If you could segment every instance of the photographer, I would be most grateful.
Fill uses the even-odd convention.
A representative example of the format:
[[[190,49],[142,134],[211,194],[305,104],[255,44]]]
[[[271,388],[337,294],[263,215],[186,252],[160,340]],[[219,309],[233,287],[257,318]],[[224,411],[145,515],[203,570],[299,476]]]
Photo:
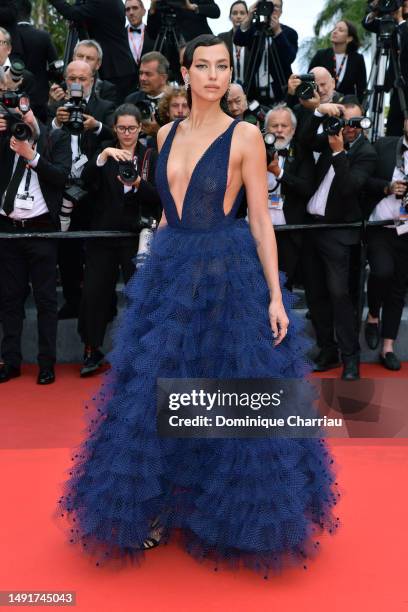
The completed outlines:
[[[363,55],[357,52],[360,44],[356,26],[350,21],[343,19],[336,23],[330,37],[332,47],[318,50],[309,65],[309,73],[312,68],[319,67],[325,67],[330,73],[335,80],[335,87],[338,92],[345,95],[350,94],[356,95],[361,102],[367,85],[366,69]]]
[[[152,0],[148,15],[148,24],[149,34],[155,39],[160,32],[161,20],[161,13],[167,6],[175,10],[177,17],[177,26],[183,39],[187,42],[202,34],[213,34],[207,22],[207,18],[218,19],[220,16],[220,9],[214,0],[197,0],[193,3],[188,0]]]
[[[239,0],[231,4],[229,17],[233,27],[229,31],[221,33],[218,36],[227,44],[230,54],[233,59],[233,74],[232,78],[233,82],[237,82],[243,85],[245,80],[245,75],[248,68],[248,50],[233,43],[235,33],[239,27],[248,17],[248,7],[245,1]]]
[[[368,226],[367,231],[368,250],[367,254],[370,270],[367,286],[368,316],[365,325],[365,338],[370,349],[376,349],[380,342],[380,332],[382,343],[379,359],[382,365],[389,370],[399,370],[402,365],[392,349],[397,336],[403,310],[408,278],[408,233],[397,234],[395,224],[383,226]],[[378,221],[392,219],[398,220],[401,214],[406,215],[408,208],[408,120],[404,121],[404,137],[388,137],[379,139],[374,146],[379,156],[375,172],[367,181],[365,189],[365,216],[370,221]],[[381,333],[379,321],[381,306],[382,307]]]
[[[267,115],[265,121],[265,134],[274,134],[275,140],[272,146],[267,146],[268,176],[268,186],[269,194],[268,205],[273,225],[300,224],[305,222],[307,202],[314,190],[314,161],[311,151],[300,147],[294,137],[297,124],[296,116],[290,108],[282,103],[272,108]],[[280,267],[287,275],[286,287],[291,290],[297,275],[302,246],[302,233],[297,231],[276,232]]]
[[[2,0],[0,4],[0,27],[5,28],[10,35],[13,50],[12,57],[14,59],[18,59],[24,61],[24,52],[20,37],[17,29],[18,13],[19,9],[17,0]]]
[[[391,60],[385,76],[385,91],[391,91],[390,106],[387,119],[386,136],[401,136],[401,127],[404,121],[404,117],[400,102],[397,84],[401,87],[405,100],[405,105],[408,105],[408,0],[394,0],[386,3],[382,0],[375,0],[368,5],[367,14],[363,20],[362,24],[365,29],[376,34],[378,38],[383,38],[383,27],[391,17],[395,24],[391,36],[386,35],[387,43],[395,53],[396,57],[398,74],[396,74]]]
[[[137,141],[141,130],[141,115],[137,108],[130,104],[124,104],[116,110],[114,120],[115,140],[106,147],[87,165],[83,175],[85,182],[93,192],[93,200],[91,230],[120,230],[136,232],[140,231],[140,217],[161,219],[161,202],[154,183],[154,177],[157,155],[152,149],[146,149]],[[137,252],[139,237],[122,239],[104,239],[87,242],[84,285],[78,329],[85,346],[84,364],[80,376],[87,376],[97,371],[104,360],[100,350],[111,313],[112,296],[121,266],[125,283],[129,280],[135,270],[133,259]]]
[[[64,18],[76,22],[85,23],[88,34],[88,38],[96,40],[101,45],[103,52],[103,60],[100,72],[101,78],[109,81],[115,85],[117,90],[117,103],[121,103],[131,90],[137,77],[137,70],[129,47],[125,25],[125,9],[122,0],[83,0],[72,5],[64,0],[48,0]]]
[[[139,79],[140,89],[131,94],[126,98],[125,102],[136,105],[142,113],[142,131],[147,138],[146,143],[156,148],[156,136],[160,127],[154,115],[160,101],[164,94],[167,85],[169,68],[169,62],[161,53],[154,51],[142,56],[139,74]]]
[[[10,85],[13,89],[18,88],[29,96],[35,95],[36,86],[34,77],[32,73],[25,69],[24,63],[20,59],[16,60],[10,60],[12,52],[11,39],[9,32],[0,26],[0,68],[3,68]]]
[[[0,231],[8,233],[52,232],[60,229],[59,214],[62,202],[62,195],[71,164],[71,154],[68,135],[62,131],[48,132],[35,118],[31,110],[27,110],[27,99],[16,96],[15,107],[11,109],[10,102],[14,92],[1,92],[0,103]],[[3,339],[1,349],[4,363],[0,367],[0,384],[21,375],[21,338],[24,315],[24,305],[27,295],[27,283],[31,282],[38,315],[38,359],[39,369],[37,384],[49,384],[55,381],[54,365],[56,360],[57,311],[56,276],[57,254],[57,240],[23,239],[0,240],[0,289],[2,309]],[[9,101],[6,109],[1,103],[6,95]]]
[[[94,80],[93,91],[97,97],[111,102],[115,105],[117,97],[117,93],[115,85],[109,81],[103,80],[98,77],[98,71],[102,63],[103,57],[102,49],[98,42],[93,40],[82,40],[76,44],[73,54],[73,61],[79,60],[87,63],[91,68]],[[60,82],[56,82],[51,85],[49,92],[49,98],[50,104],[60,102],[67,99],[66,84],[63,80],[63,75],[58,75]]]
[[[145,25],[142,20],[146,13],[146,11],[143,0],[125,0],[125,12],[129,23],[126,27],[126,31],[130,49],[138,71],[140,64],[141,57],[154,49],[154,41],[150,36]]]
[[[161,125],[163,125],[179,118],[183,119],[189,116],[190,110],[187,99],[187,93],[185,88],[177,87],[167,87],[163,96],[160,100],[158,106],[158,113]]]
[[[312,223],[346,223],[362,220],[360,197],[367,179],[373,174],[377,158],[375,150],[365,137],[361,123],[362,109],[355,96],[345,96],[342,105],[322,103],[315,112],[302,136],[304,146],[310,146],[321,153],[316,168],[316,181],[314,194],[307,204],[308,220]],[[306,232],[304,248],[304,282],[306,297],[320,352],[315,361],[315,370],[324,371],[339,365],[338,348],[340,349],[343,366],[342,379],[353,380],[359,378],[359,353],[358,326],[349,287],[350,265],[354,245],[359,245],[359,228],[337,228],[328,230],[310,230]],[[318,128],[323,123],[324,131],[318,135]]]
[[[111,127],[114,108],[113,103],[98,98],[93,91],[94,78],[91,67],[83,61],[74,61],[67,66],[66,75],[67,91],[64,96],[64,103],[57,108],[55,118],[52,122],[52,127],[57,130],[62,128],[70,133],[72,154],[72,165],[69,183],[70,186],[80,185],[81,174],[86,163],[95,153],[101,142],[112,137]],[[59,318],[70,318],[78,316],[83,268],[82,241],[78,240],[60,241],[59,250],[59,264],[65,302],[59,313]],[[85,194],[80,203],[75,199],[71,202],[68,197],[64,197],[63,220],[66,229],[76,230],[87,229],[89,224],[89,201]],[[75,92],[80,98],[70,101],[72,89],[79,86]]]
[[[258,24],[253,23],[254,15],[262,3],[258,0],[255,4],[250,7],[248,17],[235,32],[234,41],[236,45],[248,48],[248,70],[254,70],[254,78],[251,83],[247,73],[245,77],[245,89],[249,99],[256,99],[262,104],[270,105],[284,100],[286,82],[292,72],[291,65],[296,57],[298,49],[298,36],[295,30],[280,23],[282,12],[282,0],[271,1],[271,15],[265,21]],[[266,35],[264,48],[258,54],[253,67],[251,64],[251,52],[255,47],[259,37],[259,28],[265,28]]]

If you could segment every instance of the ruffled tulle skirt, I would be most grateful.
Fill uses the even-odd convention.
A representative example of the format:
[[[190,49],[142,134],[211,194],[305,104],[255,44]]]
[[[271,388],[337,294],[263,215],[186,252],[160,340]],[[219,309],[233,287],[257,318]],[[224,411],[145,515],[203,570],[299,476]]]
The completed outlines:
[[[85,441],[73,452],[71,469],[59,505],[59,515],[69,519],[69,539],[94,555],[98,564],[107,559],[138,559],[143,553],[140,546],[149,535],[151,522],[159,518],[164,543],[175,536],[196,559],[211,560],[215,568],[225,563],[236,567],[244,565],[260,571],[265,575],[287,563],[299,561],[303,564],[319,549],[318,534],[324,529],[334,534],[339,523],[333,511],[339,496],[333,470],[333,461],[323,439],[237,439],[172,439],[159,437],[156,428],[156,378],[300,378],[304,387],[299,401],[309,406],[315,399],[314,387],[305,378],[311,367],[305,355],[311,343],[304,334],[304,322],[292,309],[296,297],[284,288],[284,274],[280,275],[284,304],[290,320],[288,335],[275,349],[268,314],[269,292],[248,226],[244,220],[208,232],[167,227],[156,232],[150,255],[126,287],[127,306],[117,326],[113,349],[109,356],[111,366],[97,395],[86,407],[87,423]]]

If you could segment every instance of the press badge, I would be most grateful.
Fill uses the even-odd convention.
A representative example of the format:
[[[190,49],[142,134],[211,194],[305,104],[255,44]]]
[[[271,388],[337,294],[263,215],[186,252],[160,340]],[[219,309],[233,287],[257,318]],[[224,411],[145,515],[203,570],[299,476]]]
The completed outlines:
[[[408,211],[407,211],[405,206],[401,206],[400,208],[399,217],[398,221],[395,222],[396,230],[398,235],[400,235],[404,234],[408,232]]]
[[[283,201],[281,197],[277,194],[271,194],[269,195],[268,206],[270,209],[278,210],[282,210],[283,208]]]
[[[22,209],[28,210],[32,210],[34,205],[34,197],[29,195],[30,194],[27,193],[23,194],[17,194],[17,195],[15,199],[15,207]]]
[[[81,154],[81,156],[74,162],[73,167],[75,170],[79,170],[80,169],[88,162],[88,158],[85,154]]]

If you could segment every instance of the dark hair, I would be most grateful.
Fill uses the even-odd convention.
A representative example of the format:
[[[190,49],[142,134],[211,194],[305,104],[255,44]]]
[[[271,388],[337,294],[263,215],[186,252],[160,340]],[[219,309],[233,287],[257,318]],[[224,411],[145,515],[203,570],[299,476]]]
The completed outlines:
[[[237,0],[233,2],[230,7],[230,11],[229,16],[231,16],[232,11],[234,7],[235,6],[239,4],[243,4],[245,7],[247,13],[249,12],[247,4],[245,0]]]
[[[32,8],[32,4],[30,0],[18,0],[17,4],[18,12],[18,19],[22,20],[23,19],[29,19],[31,16]]]
[[[347,44],[346,52],[349,53],[359,50],[358,49],[361,45],[360,40],[358,34],[357,28],[354,23],[346,19],[341,19],[336,23],[341,22],[346,24],[348,32],[348,36],[352,36],[352,40]]]
[[[346,107],[354,106],[358,106],[360,109],[362,115],[364,115],[364,110],[358,98],[358,97],[353,94],[346,94],[348,95],[344,95],[342,98],[341,97],[339,103]]]
[[[129,103],[124,103],[117,108],[114,114],[114,125],[116,125],[119,117],[127,115],[134,117],[136,121],[140,124],[142,122],[142,118],[140,110],[133,104]]]
[[[228,52],[231,67],[233,63],[231,53],[225,41],[217,36],[210,34],[204,34],[199,36],[198,36],[187,43],[183,58],[183,66],[188,69],[191,67],[195,50],[199,47],[208,47],[223,44]],[[228,113],[228,103],[227,105],[228,90],[221,99],[220,105],[224,112]],[[188,84],[187,93],[187,102],[191,110],[192,105],[191,86]]]

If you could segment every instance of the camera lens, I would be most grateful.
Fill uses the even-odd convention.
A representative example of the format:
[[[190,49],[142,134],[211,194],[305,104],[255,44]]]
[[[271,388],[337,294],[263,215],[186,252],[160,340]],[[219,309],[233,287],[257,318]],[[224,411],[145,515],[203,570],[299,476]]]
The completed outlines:
[[[25,123],[21,122],[18,122],[11,126],[11,127],[10,131],[12,136],[14,136],[17,140],[22,141],[28,140],[31,136],[31,130]]]

